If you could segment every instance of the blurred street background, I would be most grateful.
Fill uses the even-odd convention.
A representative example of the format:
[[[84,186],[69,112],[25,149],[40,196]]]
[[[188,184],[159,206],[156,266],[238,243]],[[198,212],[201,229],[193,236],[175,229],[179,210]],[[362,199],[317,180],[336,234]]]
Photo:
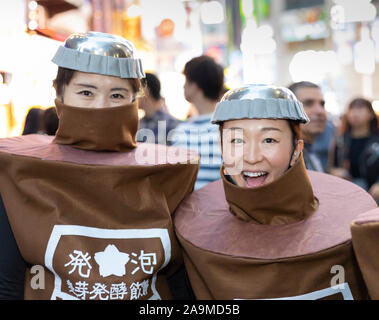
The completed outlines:
[[[46,109],[54,105],[55,92],[51,84],[56,75],[57,67],[51,62],[51,58],[67,36],[75,32],[98,31],[121,35],[134,43],[145,70],[158,74],[162,84],[162,93],[169,111],[174,117],[183,120],[190,114],[190,106],[183,95],[184,76],[182,72],[185,63],[194,57],[203,54],[211,56],[224,67],[226,87],[232,88],[249,83],[260,83],[286,86],[295,81],[307,80],[319,84],[324,92],[328,116],[335,122],[344,113],[348,102],[356,96],[363,96],[372,101],[375,111],[379,113],[379,21],[378,14],[379,0],[148,0],[0,0],[0,138],[20,135],[24,126],[25,117],[29,109],[36,107]]]

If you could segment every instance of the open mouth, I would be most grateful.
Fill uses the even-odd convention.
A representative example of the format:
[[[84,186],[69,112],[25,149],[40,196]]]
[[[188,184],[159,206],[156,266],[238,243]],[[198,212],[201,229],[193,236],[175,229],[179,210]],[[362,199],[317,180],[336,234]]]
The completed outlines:
[[[244,171],[243,173],[242,171],[242,176],[245,183],[245,187],[252,188],[258,187],[263,185],[268,176],[268,172],[263,171],[255,172]]]

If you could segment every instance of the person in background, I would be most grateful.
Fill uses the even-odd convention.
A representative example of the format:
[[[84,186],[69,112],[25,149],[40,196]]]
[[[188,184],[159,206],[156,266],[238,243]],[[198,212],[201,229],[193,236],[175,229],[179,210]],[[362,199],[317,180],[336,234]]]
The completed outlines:
[[[147,142],[163,144],[170,144],[170,142],[167,138],[170,131],[174,129],[180,122],[180,121],[169,114],[166,110],[164,98],[161,95],[161,84],[159,79],[154,73],[146,73],[146,77],[142,81],[144,85],[143,91],[144,91],[143,95],[138,100],[140,109],[144,110],[145,114],[143,118],[140,119],[139,124],[139,130],[137,136],[137,142]],[[149,140],[149,136],[151,140],[154,133],[154,141],[150,141]],[[151,130],[151,133],[145,130]]]
[[[55,107],[51,107],[43,111],[41,119],[41,127],[42,133],[53,136],[55,135],[59,125],[59,119],[56,112],[56,108]]]
[[[312,145],[312,150],[316,155],[320,161],[324,172],[328,172],[329,168],[329,162],[330,154],[332,151],[333,142],[335,139],[336,133],[336,129],[331,119],[328,119],[324,130],[321,134],[317,136]]]
[[[185,117],[187,121],[192,118],[198,116],[199,114],[196,108],[195,108],[193,104],[190,104],[190,105],[187,112],[186,117]]]
[[[346,112],[342,119],[342,132],[337,138],[334,150],[334,158],[332,161],[333,166],[330,171],[330,173],[340,177],[348,179],[367,190],[375,183],[370,176],[365,173],[370,162],[366,163],[369,157],[368,150],[375,144],[379,144],[378,119],[369,100],[360,97],[352,100],[349,104]]]
[[[28,111],[28,112],[25,119],[24,129],[23,130],[22,135],[33,134],[39,133],[40,129],[41,121],[41,116],[43,111],[41,108],[33,107]]]
[[[325,171],[322,164],[321,160],[313,149],[313,145],[317,137],[323,133],[325,129],[327,120],[327,115],[325,109],[325,101],[320,87],[312,82],[304,81],[291,84],[288,88],[292,91],[303,105],[306,113],[310,120],[309,123],[301,125],[301,129],[304,142],[304,149],[303,156],[307,169],[323,172]]]
[[[208,56],[203,55],[194,58],[187,62],[183,72],[185,76],[184,93],[186,100],[192,104],[198,112],[198,116],[193,116],[190,120],[180,124],[174,131],[172,142],[174,146],[196,150],[200,155],[200,167],[197,180],[195,186],[195,190],[200,188],[212,181],[220,179],[221,151],[220,152],[218,127],[210,122],[212,114],[219,99],[224,91],[224,74],[223,67],[214,61],[214,59]]]
[[[362,164],[363,174],[366,179],[368,186],[369,190],[368,191],[376,201],[379,206],[379,142],[374,142],[365,150],[362,156],[363,166]]]

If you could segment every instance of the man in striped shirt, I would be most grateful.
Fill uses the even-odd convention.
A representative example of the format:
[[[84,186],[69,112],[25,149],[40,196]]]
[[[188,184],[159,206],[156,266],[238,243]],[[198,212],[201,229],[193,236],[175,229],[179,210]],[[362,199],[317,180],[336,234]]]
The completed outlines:
[[[186,100],[193,104],[197,110],[199,115],[192,118],[189,121],[179,124],[170,137],[173,146],[196,150],[200,156],[200,167],[195,187],[195,191],[212,181],[220,179],[221,153],[219,141],[219,133],[218,126],[211,124],[210,120],[215,107],[223,92],[224,86],[224,78],[223,67],[217,63],[210,57],[204,55],[192,59],[186,63],[183,73],[186,79],[184,86],[184,92]]]

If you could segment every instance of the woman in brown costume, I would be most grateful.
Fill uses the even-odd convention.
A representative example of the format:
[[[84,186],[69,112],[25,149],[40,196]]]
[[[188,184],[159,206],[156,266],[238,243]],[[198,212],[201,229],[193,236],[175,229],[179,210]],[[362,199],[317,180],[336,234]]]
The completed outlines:
[[[173,230],[171,215],[185,195],[192,191],[198,168],[198,156],[191,152],[180,152],[175,148],[150,144],[137,144],[135,138],[138,127],[138,109],[135,99],[140,87],[140,80],[144,75],[140,59],[135,58],[134,44],[122,38],[102,33],[91,32],[71,35],[58,50],[53,60],[59,67],[54,85],[57,92],[56,106],[60,124],[55,137],[31,135],[0,140],[0,299],[100,299],[104,300],[167,299],[172,297],[167,281],[182,264],[181,254]]]
[[[309,121],[302,106],[291,91],[285,88],[262,85],[250,85],[227,92],[217,106],[211,121],[220,125],[223,160],[221,171],[222,179],[194,192],[183,201],[176,212],[174,221],[176,233],[184,251],[184,262],[196,299],[356,299],[379,298],[378,269],[379,259],[375,254],[379,237],[379,210],[370,195],[358,186],[330,175],[306,170],[302,156],[303,143],[300,134],[300,125]]]

